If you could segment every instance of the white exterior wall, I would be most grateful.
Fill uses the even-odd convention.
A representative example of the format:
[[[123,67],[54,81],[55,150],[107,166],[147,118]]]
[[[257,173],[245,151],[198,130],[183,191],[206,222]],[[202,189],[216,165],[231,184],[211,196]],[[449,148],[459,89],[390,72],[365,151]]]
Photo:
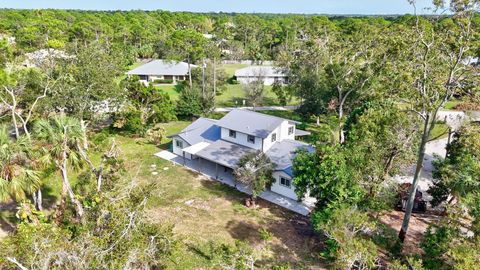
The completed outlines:
[[[263,146],[263,152],[267,151],[272,147],[274,143],[277,142],[287,139],[294,140],[295,138],[295,125],[291,124],[287,121],[283,121],[282,124],[269,134],[267,138],[265,138]],[[288,128],[290,127],[292,126],[294,127],[294,131],[292,134],[288,135]],[[273,143],[271,139],[273,133],[276,133],[277,138],[275,142],[274,141]]]
[[[268,135],[268,137],[264,139],[263,148],[263,152],[267,152],[275,142],[281,141],[282,134],[281,133],[281,126],[278,127]],[[274,142],[272,142],[272,136],[275,132],[276,136],[276,141]]]
[[[242,84],[247,84],[258,79],[257,77],[249,77],[239,76],[238,78],[237,76],[237,81],[238,81]],[[264,85],[273,85],[275,81],[275,77],[266,77],[262,80],[264,81]],[[279,80],[283,82],[285,81],[284,77],[277,77],[278,79],[276,80]]]
[[[172,143],[173,145],[172,150],[173,148],[173,153],[182,157],[183,157],[183,151],[182,149],[191,146],[186,141],[177,136],[176,136],[172,138]],[[176,141],[181,141],[183,144],[183,148],[176,147]],[[191,159],[191,155],[189,153],[185,153],[185,158],[190,159]]]
[[[282,140],[285,139],[295,140],[295,128],[296,130],[295,124],[291,123],[287,121],[283,122],[281,128],[282,136]],[[288,128],[293,126],[293,133],[289,135],[288,132]]]
[[[253,144],[247,141],[247,139],[248,135],[240,132],[236,131],[236,138],[233,138],[229,136],[229,129],[221,127],[221,137],[223,140],[242,145],[251,148],[259,150],[263,149],[262,148],[262,138],[256,137],[255,138],[255,143]]]
[[[275,182],[273,183],[271,187],[271,191],[279,194],[294,200],[298,200],[298,198],[296,194],[295,193],[295,188],[292,182],[292,181],[291,177],[282,171],[275,171],[273,174],[274,179],[275,177]],[[291,187],[289,188],[284,186],[280,184],[280,177],[286,178],[291,180]]]

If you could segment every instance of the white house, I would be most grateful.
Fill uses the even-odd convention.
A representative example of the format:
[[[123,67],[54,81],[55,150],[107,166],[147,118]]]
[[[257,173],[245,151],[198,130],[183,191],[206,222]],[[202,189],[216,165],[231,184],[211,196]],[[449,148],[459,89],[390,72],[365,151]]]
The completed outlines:
[[[147,83],[158,81],[162,81],[166,82],[171,81],[171,83],[175,83],[179,81],[187,80],[189,75],[188,63],[182,62],[178,62],[166,60],[153,60],[143,65],[131,70],[126,73],[129,76],[136,75],[140,77],[140,81]],[[197,67],[196,65],[190,64],[191,68]]]
[[[298,122],[242,109],[235,109],[219,120],[200,118],[179,133],[169,136],[173,142],[173,153],[188,159],[199,159],[199,161],[214,163],[218,174],[218,170],[232,173],[239,160],[246,154],[258,151],[266,153],[275,165],[275,170],[273,174],[275,181],[270,188],[271,191],[294,200],[298,200],[293,182],[292,162],[297,150],[302,149],[313,152],[314,148],[310,145],[296,140],[295,137],[309,134],[308,132],[297,130],[295,126]]]
[[[235,71],[235,76],[239,82],[243,84],[247,84],[253,81],[258,80],[263,80],[265,85],[271,85],[275,83],[275,82],[286,83],[287,75],[282,70],[282,69],[271,66],[249,66]]]

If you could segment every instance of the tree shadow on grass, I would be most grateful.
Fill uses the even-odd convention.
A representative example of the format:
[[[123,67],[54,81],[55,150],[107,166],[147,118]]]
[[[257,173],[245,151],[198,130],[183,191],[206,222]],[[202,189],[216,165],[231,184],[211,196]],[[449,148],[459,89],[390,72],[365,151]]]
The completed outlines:
[[[10,202],[8,203],[4,203],[0,204],[0,229],[5,232],[10,233],[14,231],[15,229],[15,222],[16,218],[15,216],[16,208],[15,210],[16,205],[15,202]]]

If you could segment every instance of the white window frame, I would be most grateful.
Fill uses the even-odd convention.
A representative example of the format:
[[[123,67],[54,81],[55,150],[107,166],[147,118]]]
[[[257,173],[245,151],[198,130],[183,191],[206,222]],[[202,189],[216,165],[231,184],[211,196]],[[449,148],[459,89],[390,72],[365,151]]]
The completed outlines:
[[[254,144],[255,144],[255,136],[251,135],[247,135],[247,142]],[[250,139],[253,138],[252,140]]]
[[[272,133],[271,138],[271,142],[275,142],[277,139],[277,134],[276,133]]]
[[[229,129],[229,137],[234,138],[236,138],[236,131],[232,130]]]
[[[291,179],[284,177],[280,176],[280,180],[279,183],[280,185],[285,187],[287,188],[291,188]],[[283,184],[282,181],[282,180],[285,180]],[[288,186],[287,184],[288,182]]]
[[[175,140],[176,147],[183,148],[183,141],[176,139],[178,140]]]
[[[295,130],[295,127],[294,126],[290,126],[288,129],[288,135],[294,134]]]

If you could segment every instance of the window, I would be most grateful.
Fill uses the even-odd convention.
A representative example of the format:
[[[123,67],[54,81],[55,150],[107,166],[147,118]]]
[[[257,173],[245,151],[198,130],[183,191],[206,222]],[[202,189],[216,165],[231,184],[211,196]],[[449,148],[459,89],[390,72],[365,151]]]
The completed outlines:
[[[271,142],[275,142],[276,140],[276,133],[273,133],[271,137]]]
[[[182,148],[183,148],[183,142],[179,140],[175,140],[176,144],[177,147]]]
[[[232,130],[229,130],[229,137],[234,138],[236,138],[236,131]]]
[[[294,126],[290,126],[288,129],[288,135],[290,135],[294,133]]]
[[[280,184],[283,186],[290,188],[291,186],[291,180],[283,177],[280,177]]]
[[[247,142],[252,143],[254,144],[255,142],[255,137],[251,135],[248,135],[247,140]]]

